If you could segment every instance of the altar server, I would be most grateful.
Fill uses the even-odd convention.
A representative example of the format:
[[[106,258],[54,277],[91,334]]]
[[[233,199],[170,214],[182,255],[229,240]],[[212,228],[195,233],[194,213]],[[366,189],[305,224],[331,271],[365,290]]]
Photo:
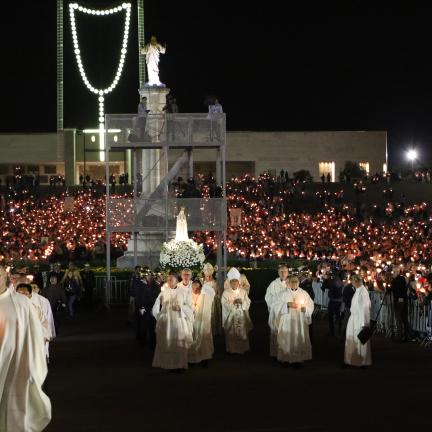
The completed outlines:
[[[212,311],[212,328],[213,334],[217,335],[222,333],[222,316],[221,301],[222,291],[216,280],[215,280],[213,275],[215,271],[215,267],[210,263],[205,263],[203,270],[203,278],[202,282],[203,286],[203,289],[207,290],[209,288],[214,291],[215,295],[213,302]]]

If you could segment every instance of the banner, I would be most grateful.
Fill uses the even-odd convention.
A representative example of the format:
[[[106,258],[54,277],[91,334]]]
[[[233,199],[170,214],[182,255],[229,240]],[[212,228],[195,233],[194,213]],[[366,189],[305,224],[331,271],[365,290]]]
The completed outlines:
[[[236,226],[240,226],[241,224],[242,213],[242,209],[238,208],[234,208],[230,209],[230,225],[234,227]]]

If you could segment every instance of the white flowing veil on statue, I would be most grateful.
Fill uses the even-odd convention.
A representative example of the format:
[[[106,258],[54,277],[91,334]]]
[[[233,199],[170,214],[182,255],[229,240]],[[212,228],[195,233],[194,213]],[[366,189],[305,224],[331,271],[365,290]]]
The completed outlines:
[[[180,211],[177,217],[175,242],[183,241],[187,241],[189,240],[188,233],[186,216],[184,210],[186,209],[183,207],[181,207]]]

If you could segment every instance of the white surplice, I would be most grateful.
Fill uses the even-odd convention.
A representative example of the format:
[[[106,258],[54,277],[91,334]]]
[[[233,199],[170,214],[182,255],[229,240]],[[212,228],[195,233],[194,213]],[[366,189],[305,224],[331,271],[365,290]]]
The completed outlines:
[[[266,303],[268,307],[269,314],[269,318],[268,322],[270,329],[270,357],[277,357],[277,325],[275,321],[275,317],[273,305],[278,295],[282,292],[288,289],[287,285],[286,280],[281,280],[278,276],[278,278],[271,282],[266,291],[265,298]]]
[[[225,334],[226,348],[227,352],[242,354],[249,350],[249,345],[248,334],[252,327],[252,323],[249,314],[250,300],[246,291],[240,288],[233,290],[230,286],[224,290],[222,297],[222,321]],[[235,299],[239,299],[243,302],[240,304],[234,304]]]
[[[165,369],[180,369],[188,367],[188,350],[193,342],[193,319],[192,300],[191,293],[187,289],[163,287],[163,289],[157,298],[152,310],[152,312],[157,321],[156,326],[156,336],[157,340],[155,352],[153,360],[153,366]],[[173,310],[173,305],[180,306],[180,311]]]
[[[296,290],[288,289],[280,292],[276,297],[273,303],[274,312],[275,316],[274,320],[277,330],[277,359],[282,362],[295,363],[301,362],[312,359],[312,349],[309,334],[309,324],[311,324],[312,316],[314,308],[314,303],[306,291],[298,287]],[[299,307],[295,309],[287,306],[294,301]],[[305,312],[301,312],[300,305],[305,308]]]
[[[345,353],[344,360],[346,364],[357,366],[367,366],[372,364],[370,341],[363,345],[360,341],[357,336],[364,326],[370,326],[370,319],[371,303],[368,291],[363,285],[362,287],[357,288],[351,301],[350,316],[347,325],[345,347]]]
[[[222,318],[221,301],[221,297],[222,293],[220,288],[215,279],[208,281],[202,280],[203,289],[213,290],[215,294],[213,301],[212,312],[212,331],[214,335],[222,334]]]
[[[46,338],[45,348],[46,352],[47,358],[49,358],[49,342],[53,340],[56,336],[55,326],[54,321],[53,315],[51,307],[49,300],[42,296],[34,292],[33,291],[31,299],[32,303],[38,307],[41,311],[43,315],[44,319],[43,325]]]
[[[189,350],[189,363],[198,363],[212,358],[214,351],[212,328],[212,308],[215,295],[213,288],[207,284],[205,287],[203,287],[200,294],[196,295],[192,292],[192,301],[194,317],[193,334],[193,343]]]
[[[180,281],[177,285],[178,288],[181,288],[185,290],[189,293],[193,292],[192,291],[192,280],[187,284],[186,285],[182,282],[184,281]]]
[[[42,386],[47,374],[47,367],[44,349],[42,326],[36,314],[34,307],[28,298],[23,295],[7,290],[0,296],[0,430],[7,432],[40,432],[47,426],[51,419],[51,404],[49,398],[42,390]]]

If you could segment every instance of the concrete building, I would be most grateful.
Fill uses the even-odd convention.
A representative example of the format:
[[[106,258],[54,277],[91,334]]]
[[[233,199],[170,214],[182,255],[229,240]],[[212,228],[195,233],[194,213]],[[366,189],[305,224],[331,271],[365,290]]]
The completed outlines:
[[[227,178],[248,173],[255,176],[268,170],[276,175],[281,169],[288,170],[290,177],[296,171],[303,169],[308,170],[316,181],[320,181],[320,176],[330,174],[333,181],[337,181],[346,161],[358,162],[370,175],[387,170],[387,133],[383,131],[333,131],[311,132],[237,132],[227,132],[226,142]],[[41,184],[48,184],[50,176],[57,175],[65,176],[67,185],[79,184],[80,175],[88,175],[95,179],[103,179],[105,174],[105,165],[99,142],[98,130],[85,130],[68,129],[58,133],[8,134],[0,134],[0,178],[4,184],[6,177],[13,175],[15,167],[21,167],[21,173],[39,174]],[[193,154],[195,173],[215,172],[214,157],[209,154],[210,150],[203,149]],[[131,172],[129,151],[123,151],[111,154],[110,171],[117,176],[124,172]],[[175,162],[176,153],[172,152],[170,164]],[[108,132],[116,139],[116,129]]]

